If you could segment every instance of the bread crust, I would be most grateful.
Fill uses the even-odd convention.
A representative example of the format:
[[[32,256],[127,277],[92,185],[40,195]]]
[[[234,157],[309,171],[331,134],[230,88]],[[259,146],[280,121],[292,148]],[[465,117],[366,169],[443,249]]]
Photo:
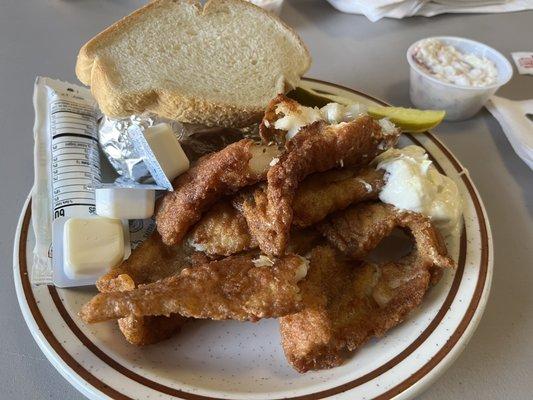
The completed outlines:
[[[240,127],[249,125],[260,120],[267,104],[257,105],[240,106],[185,95],[175,89],[157,89],[134,92],[121,90],[120,85],[120,77],[116,73],[113,64],[105,60],[98,55],[98,50],[114,40],[117,35],[124,29],[140,21],[146,14],[157,8],[170,6],[174,3],[185,3],[197,8],[199,17],[206,15],[212,10],[224,4],[243,4],[263,14],[280,25],[297,45],[300,46],[306,56],[301,62],[299,71],[295,71],[298,76],[302,76],[309,68],[311,61],[308,49],[294,30],[270,13],[250,3],[239,0],[209,0],[203,8],[198,0],[156,0],[151,2],[118,21],[88,41],[80,50],[77,58],[76,69],[76,75],[81,82],[89,86],[103,113],[111,117],[121,117],[148,111],[167,118],[189,123],[197,123],[209,126],[217,126]],[[283,90],[290,90],[297,82],[290,83],[284,76]]]

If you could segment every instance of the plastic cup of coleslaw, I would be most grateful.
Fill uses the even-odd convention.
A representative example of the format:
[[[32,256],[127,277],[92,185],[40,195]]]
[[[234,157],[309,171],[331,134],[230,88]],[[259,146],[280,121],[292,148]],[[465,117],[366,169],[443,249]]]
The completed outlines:
[[[474,116],[497,90],[511,79],[513,71],[510,63],[500,52],[482,43],[464,38],[443,36],[422,39],[412,44],[407,51],[407,60],[410,66],[410,97],[412,102],[416,107],[424,109],[438,109],[447,111],[445,120],[452,121],[464,120]],[[413,56],[420,43],[427,39],[436,39],[447,45],[451,45],[464,54],[473,54],[479,57],[485,57],[496,65],[497,72],[497,78],[495,83],[484,86],[472,86],[449,83],[438,78],[420,64]]]

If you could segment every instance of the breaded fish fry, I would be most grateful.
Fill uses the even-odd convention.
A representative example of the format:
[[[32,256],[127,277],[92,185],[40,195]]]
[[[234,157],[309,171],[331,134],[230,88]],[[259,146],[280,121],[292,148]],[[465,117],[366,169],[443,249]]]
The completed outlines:
[[[175,179],[173,185],[175,190],[167,194],[158,205],[156,216],[157,228],[165,244],[172,245],[180,243],[190,227],[200,220],[203,213],[214,203],[223,196],[234,193],[241,188],[258,182],[264,179],[272,158],[279,154],[278,147],[254,144],[251,139],[245,139],[229,145],[220,151],[203,157],[188,171]]]
[[[178,333],[183,325],[188,319],[178,314],[172,314],[168,316],[151,316],[137,317],[132,315],[118,320],[119,328],[128,342],[138,346],[144,346],[157,343],[167,339]]]
[[[428,218],[418,213],[399,210],[391,205],[380,203],[362,203],[351,207],[333,216],[318,226],[318,228],[334,246],[350,257],[356,259],[362,259],[397,227],[404,229],[413,236],[417,249],[418,255],[439,268],[454,268],[454,262],[447,254],[447,250],[440,234]]]
[[[293,220],[293,225],[304,227],[310,226],[324,219],[327,215],[345,208],[352,204],[367,200],[377,199],[379,192],[384,184],[384,171],[369,167],[355,168],[337,169],[311,175],[301,182],[296,193],[293,204],[294,215]]]
[[[190,264],[189,256],[191,252],[180,246],[168,246],[163,243],[159,234],[155,232],[133,251],[129,258],[98,279],[96,285],[99,291],[104,292],[125,291],[132,290],[136,285],[150,283],[165,278],[178,273],[181,269]]]
[[[219,256],[227,256],[258,247],[257,242],[251,233],[248,224],[252,227],[252,231],[256,231],[260,226],[268,223],[266,212],[267,199],[264,184],[248,194],[238,195],[233,202],[240,211],[232,207],[227,200],[223,200],[212,207],[195,226],[189,236],[189,243],[196,249],[204,252],[212,257]],[[376,198],[380,189],[383,185],[383,171],[368,167],[361,169],[350,169],[332,170],[311,175],[301,183],[296,193],[293,205],[294,213],[293,226],[302,227],[308,227],[325,218],[328,214],[344,208],[353,203]]]
[[[287,131],[275,128],[275,122],[284,116],[278,110],[278,106],[290,112],[298,125],[314,122],[318,116],[318,114],[313,117],[308,115],[306,119],[305,111],[307,108],[299,103],[295,100],[288,97],[283,94],[280,94],[270,101],[268,105],[261,123],[259,127],[259,133],[263,141],[267,143],[274,141],[279,144],[284,144],[286,140]]]
[[[236,209],[231,204],[230,200],[224,200],[215,204],[202,218],[194,227],[189,236],[188,243],[197,250],[205,252],[208,256],[229,256],[244,251],[256,248],[257,244],[254,238],[250,235],[247,223],[243,215]]]
[[[396,143],[399,131],[384,131],[379,123],[367,116],[362,116],[353,121],[334,125],[327,125],[324,121],[319,121],[301,128],[298,134],[286,144],[286,151],[280,157],[279,162],[269,169],[267,176],[267,202],[260,205],[256,198],[260,213],[264,215],[258,218],[262,222],[253,224],[247,219],[253,235],[257,240],[262,251],[267,254],[280,255],[285,251],[293,218],[293,200],[299,184],[304,178],[313,173],[326,171],[339,165],[354,166],[363,165],[369,162],[379,153]]]
[[[429,286],[431,264],[414,252],[398,262],[379,265],[368,263],[358,266],[344,258],[333,248],[326,246],[316,248],[312,251],[308,276],[301,284],[305,307],[298,313],[280,318],[280,328],[283,348],[289,363],[299,372],[335,367],[343,363],[347,350],[352,352],[372,337],[384,335],[387,331],[402,322],[409,312],[419,305]]]
[[[136,285],[152,282],[178,273],[185,264],[186,257],[182,249],[176,247],[172,248],[163,244],[158,233],[154,232],[149,238],[133,251],[129,258],[106,274],[97,281],[97,288],[102,292],[128,291],[135,289]],[[132,315],[118,320],[119,327],[128,342],[140,346],[152,344],[166,339],[179,331],[186,319],[177,313],[169,316],[137,317]]]
[[[301,284],[305,307],[300,313],[283,317],[280,321],[283,347],[288,360],[299,373],[315,369],[329,368],[342,364],[345,350],[353,351],[373,336],[381,336],[400,323],[410,311],[419,305],[430,284],[438,283],[444,268],[452,268],[456,265],[448,255],[440,236],[427,217],[411,212],[402,211],[383,203],[367,203],[351,207],[335,216],[321,226],[329,240],[351,257],[360,258],[366,255],[397,226],[410,230],[415,242],[415,249],[409,254],[396,262],[388,262],[380,265],[366,262],[357,267],[338,251],[326,246],[316,248],[312,251],[308,276]]]
[[[298,311],[301,306],[301,297],[297,283],[307,273],[307,261],[298,255],[287,255],[266,266],[260,265],[256,266],[251,255],[243,255],[223,259],[184,270],[178,275],[145,285],[141,285],[135,290],[124,292],[100,293],[82,308],[79,315],[84,321],[89,323],[121,318],[131,315],[138,317],[153,315],[166,315],[178,313],[184,316],[198,318],[249,320],[254,321],[262,318],[277,317]]]
[[[232,206],[228,200],[223,200],[212,207],[195,226],[188,237],[188,243],[194,248],[199,251],[203,251],[209,256],[213,258],[233,255],[245,251],[256,249],[258,247],[257,242],[250,233],[246,220],[241,212]],[[294,228],[291,233],[291,237],[288,248],[288,252],[299,254],[306,254],[316,243],[323,236],[317,231],[310,228],[304,229]]]

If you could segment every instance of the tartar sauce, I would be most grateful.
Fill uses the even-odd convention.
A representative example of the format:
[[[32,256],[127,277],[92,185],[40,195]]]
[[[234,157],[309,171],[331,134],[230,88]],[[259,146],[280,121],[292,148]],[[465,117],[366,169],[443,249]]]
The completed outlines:
[[[319,109],[318,107],[307,107],[299,104],[295,107],[289,107],[286,103],[282,102],[276,106],[276,112],[285,115],[274,123],[274,129],[287,130],[287,140],[292,139],[299,131],[303,127],[316,121],[323,120],[330,124],[336,124],[351,121],[366,113],[367,107],[361,103],[356,103],[345,105],[333,102],[326,105]],[[384,131],[388,133],[396,133],[396,127],[389,121],[380,123]]]
[[[424,39],[414,50],[412,56],[415,61],[428,73],[441,81],[463,86],[480,87],[488,86],[496,83],[498,78],[498,71],[494,63],[485,57],[480,57],[470,53],[467,54],[459,52],[454,46],[448,45],[437,39]]]
[[[400,209],[418,212],[428,216],[440,230],[444,236],[457,234],[462,214],[462,203],[458,188],[454,181],[448,177],[439,173],[426,153],[424,149],[418,146],[411,145],[400,149],[390,149],[378,156],[374,162],[377,164],[376,168],[385,170],[385,184],[378,196],[382,202],[391,204]]]

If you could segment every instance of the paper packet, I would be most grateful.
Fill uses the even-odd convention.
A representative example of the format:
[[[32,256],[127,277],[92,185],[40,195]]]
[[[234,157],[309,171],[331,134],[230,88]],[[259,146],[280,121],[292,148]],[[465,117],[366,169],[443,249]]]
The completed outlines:
[[[513,52],[511,54],[519,73],[522,74],[526,74],[533,75],[533,52]]]
[[[34,135],[35,144],[34,153],[34,185],[32,191],[32,220],[36,240],[30,279],[33,284],[49,284],[53,282],[53,269],[52,226],[54,220],[65,217],[95,215],[95,199],[93,186],[101,181],[97,133],[97,124],[98,112],[96,103],[88,89],[75,85],[45,77],[38,77],[35,82],[33,102],[35,112]]]
[[[35,112],[34,135],[34,185],[32,189],[32,223],[35,236],[35,242],[30,280],[34,284],[54,284],[61,287],[84,285],[94,283],[95,277],[82,281],[69,280],[64,274],[60,239],[64,224],[71,217],[87,217],[96,216],[95,188],[102,185],[102,178],[98,134],[98,119],[100,115],[96,102],[87,88],[46,77],[38,77],[35,82],[33,103]],[[150,218],[145,220],[136,220],[124,221],[125,231],[125,255],[129,256],[130,248],[134,248],[150,235],[155,227],[155,222]]]

